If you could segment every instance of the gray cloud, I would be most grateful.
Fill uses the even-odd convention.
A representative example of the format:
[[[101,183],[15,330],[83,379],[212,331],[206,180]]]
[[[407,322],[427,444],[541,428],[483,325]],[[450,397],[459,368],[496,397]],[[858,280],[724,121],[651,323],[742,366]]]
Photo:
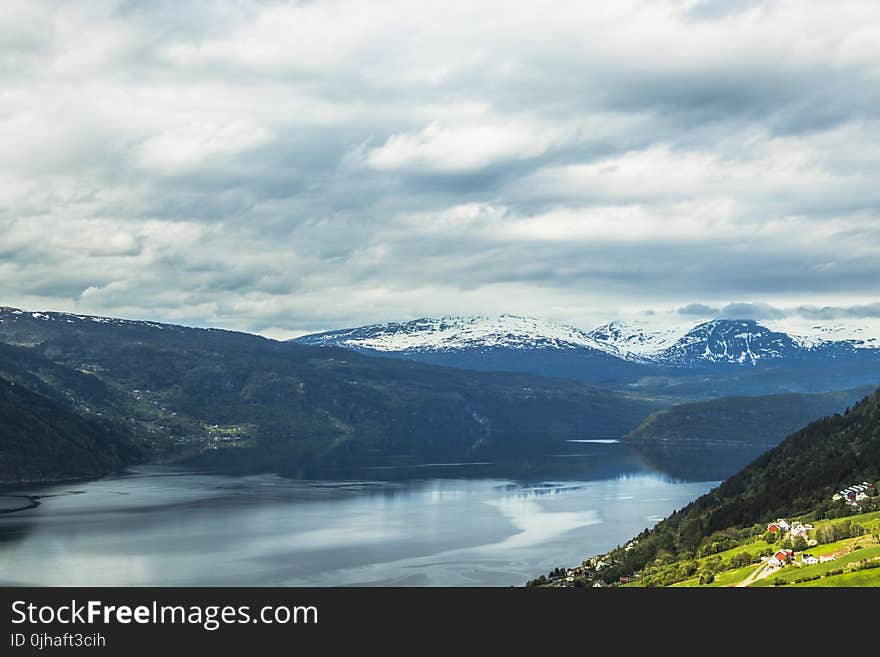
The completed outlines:
[[[782,319],[787,314],[782,310],[765,303],[748,303],[738,302],[729,304],[722,308],[719,314],[722,317],[733,319],[748,319],[763,320]]]
[[[698,303],[692,303],[675,310],[676,314],[692,317],[716,317],[734,319],[776,320],[792,318],[821,321],[840,320],[863,320],[880,318],[880,303],[849,306],[814,306],[806,305],[791,307],[777,307],[761,302],[735,302],[719,307]]]
[[[795,309],[796,314],[806,318],[820,320],[853,319],[880,318],[880,303],[873,303],[864,305],[845,307],[835,307],[827,306],[823,307],[807,306],[802,306]]]
[[[679,314],[689,316],[697,316],[701,317],[708,316],[715,316],[720,313],[720,309],[718,308],[698,303],[692,303],[675,310]]]
[[[862,28],[880,18],[875,2],[843,2],[805,12],[778,2],[620,2],[601,14],[584,5],[509,8],[500,3],[387,2],[354,12],[350,2],[230,2],[13,3],[6,11],[17,18],[0,29],[0,79],[5,91],[0,131],[0,303],[214,325],[281,335],[374,321],[451,313],[516,312],[589,326],[643,307],[679,308],[679,315],[799,316],[833,320],[872,317],[880,271],[880,108],[880,49]]]

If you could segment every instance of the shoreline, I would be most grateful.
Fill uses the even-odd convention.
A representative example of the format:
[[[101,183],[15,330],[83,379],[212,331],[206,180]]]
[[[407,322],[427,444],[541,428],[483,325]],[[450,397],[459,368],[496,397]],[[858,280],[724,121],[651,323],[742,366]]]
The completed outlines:
[[[35,496],[19,494],[8,494],[0,493],[0,514],[10,514],[38,507],[40,505],[39,496]],[[25,500],[26,504],[14,507],[6,507],[3,502],[10,499],[15,500]]]

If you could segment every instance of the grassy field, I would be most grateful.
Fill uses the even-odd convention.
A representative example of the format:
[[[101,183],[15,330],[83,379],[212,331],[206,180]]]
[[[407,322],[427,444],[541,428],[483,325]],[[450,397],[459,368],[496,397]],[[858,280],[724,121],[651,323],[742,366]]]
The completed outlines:
[[[809,577],[817,575],[823,575],[829,571],[843,568],[848,564],[854,563],[862,560],[880,557],[880,544],[871,547],[853,551],[832,561],[803,567],[787,566],[775,574],[755,582],[750,586],[759,587],[773,586],[774,581],[780,580],[789,583],[796,579]]]
[[[823,577],[817,580],[790,585],[797,587],[880,587],[880,568],[868,569],[870,570],[859,571],[828,577]]]
[[[762,539],[721,552],[716,555],[712,555],[700,559],[701,562],[720,556],[725,563],[735,556],[747,552],[753,555],[757,555],[761,551],[770,548],[775,549],[776,546],[763,540]]]
[[[741,568],[725,571],[717,574],[715,580],[707,586],[714,587],[728,587],[733,586],[744,580],[753,572],[758,568],[758,564],[751,564]]]
[[[874,521],[880,521],[880,512],[871,512],[846,517],[865,526]],[[838,519],[834,519],[814,521],[813,523],[816,529],[831,524],[837,523],[847,518],[839,518]]]
[[[833,554],[841,550],[852,547],[859,542],[863,544],[871,544],[872,542],[870,535],[861,539],[844,539],[831,543],[819,545],[808,549],[807,552],[817,556]]]
[[[820,529],[843,521],[848,519],[855,523],[861,524],[869,533],[874,529],[880,525],[880,512],[870,512],[872,513],[859,514],[842,518],[816,521],[813,523],[815,528],[811,533],[811,536],[815,536],[816,532]]]

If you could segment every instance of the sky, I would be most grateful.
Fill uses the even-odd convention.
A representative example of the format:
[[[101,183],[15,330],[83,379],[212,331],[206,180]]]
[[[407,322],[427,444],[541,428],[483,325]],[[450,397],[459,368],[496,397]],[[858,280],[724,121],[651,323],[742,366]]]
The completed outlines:
[[[613,319],[719,315],[859,322],[880,317],[880,10],[878,2],[638,1],[592,2],[325,1],[215,0],[210,2],[6,0],[0,26],[0,305],[222,327],[283,338],[328,329],[428,316],[509,313],[543,318],[589,328]]]

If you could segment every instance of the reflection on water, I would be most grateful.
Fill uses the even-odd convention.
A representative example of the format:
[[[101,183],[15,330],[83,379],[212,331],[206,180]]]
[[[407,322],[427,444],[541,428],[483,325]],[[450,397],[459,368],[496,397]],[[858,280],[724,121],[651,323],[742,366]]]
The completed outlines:
[[[620,442],[619,440],[615,439],[573,439],[565,441],[569,443],[592,444],[616,444]]]
[[[17,493],[38,496],[39,506],[0,515],[0,582],[9,585],[517,585],[557,566],[578,563],[583,557],[612,548],[709,489],[713,483],[677,483],[649,471],[630,469],[594,479],[553,478],[516,481],[500,478],[442,479],[384,482],[368,480],[301,482],[273,476],[230,477],[146,467],[130,475],[69,486],[62,485]]]

